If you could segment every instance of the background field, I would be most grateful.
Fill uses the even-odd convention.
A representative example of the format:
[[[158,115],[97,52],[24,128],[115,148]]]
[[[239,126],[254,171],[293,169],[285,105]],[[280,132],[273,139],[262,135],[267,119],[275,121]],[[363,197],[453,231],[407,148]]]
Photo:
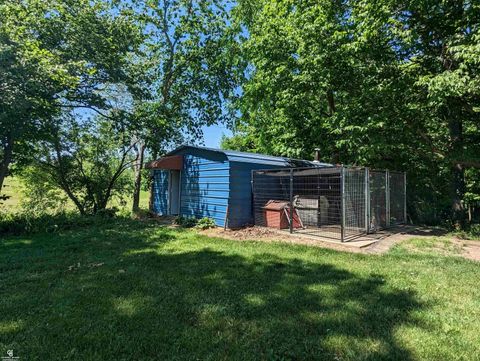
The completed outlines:
[[[20,210],[23,201],[28,201],[28,199],[24,193],[24,187],[20,179],[15,177],[6,177],[4,187],[1,192],[10,197],[5,201],[0,201],[0,211],[11,212],[15,212]],[[130,196],[125,204],[120,203],[117,198],[113,198],[108,207],[116,207],[122,210],[131,210],[132,204],[132,200]],[[149,191],[142,190],[140,194],[140,208],[144,209],[148,209],[148,205]],[[66,206],[67,210],[75,210],[74,204],[69,199]]]

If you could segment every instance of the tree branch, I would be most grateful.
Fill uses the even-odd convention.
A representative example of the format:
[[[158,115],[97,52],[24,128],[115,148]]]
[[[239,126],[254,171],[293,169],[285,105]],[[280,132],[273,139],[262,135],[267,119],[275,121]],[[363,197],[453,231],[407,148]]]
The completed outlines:
[[[480,161],[476,161],[460,160],[454,160],[451,162],[455,165],[459,165],[463,167],[480,169]]]
[[[98,109],[92,106],[83,104],[60,104],[59,107],[64,108],[69,108],[73,109],[78,108],[84,108],[89,109],[95,112],[101,116],[105,118],[110,120],[114,120],[114,117],[108,115],[102,112]]]

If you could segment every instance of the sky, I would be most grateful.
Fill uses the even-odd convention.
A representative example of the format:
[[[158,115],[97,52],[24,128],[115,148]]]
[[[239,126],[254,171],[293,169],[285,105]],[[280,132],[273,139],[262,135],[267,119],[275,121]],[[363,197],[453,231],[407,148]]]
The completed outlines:
[[[212,126],[206,126],[202,127],[202,128],[204,135],[204,145],[207,147],[215,148],[219,148],[220,146],[220,142],[223,134],[230,136],[232,135],[232,132],[226,128],[222,125],[214,125]]]
[[[196,145],[199,145],[212,148],[220,148],[220,142],[223,135],[232,136],[232,132],[223,125],[219,124],[220,125],[204,126],[202,127],[203,135],[204,133],[203,139],[198,141]],[[82,119],[87,119],[88,117],[92,117],[96,115],[94,112],[83,108],[74,109],[74,113]]]

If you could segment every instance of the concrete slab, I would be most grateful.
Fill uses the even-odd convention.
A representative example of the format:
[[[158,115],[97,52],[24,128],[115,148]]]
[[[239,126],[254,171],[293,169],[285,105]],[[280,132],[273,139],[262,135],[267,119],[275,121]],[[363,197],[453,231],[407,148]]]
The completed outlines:
[[[294,234],[290,234],[288,230],[275,230],[280,234],[287,236],[308,239],[312,241],[316,241],[334,244],[339,245],[344,247],[361,248],[367,247],[379,241],[378,239],[370,237],[367,235],[355,238],[345,242],[341,242],[338,238],[338,234],[332,233],[330,234],[326,233],[322,233],[322,236],[319,236],[305,230],[297,230]]]

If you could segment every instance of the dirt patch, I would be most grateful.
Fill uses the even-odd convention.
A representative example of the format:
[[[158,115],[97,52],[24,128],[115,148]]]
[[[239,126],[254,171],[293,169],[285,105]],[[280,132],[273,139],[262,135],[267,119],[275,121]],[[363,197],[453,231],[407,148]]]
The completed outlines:
[[[462,254],[465,258],[477,261],[480,261],[480,241],[461,241],[463,244],[462,250]]]
[[[404,226],[392,229],[387,232],[381,232],[370,236],[376,241],[372,245],[365,247],[354,247],[352,242],[348,242],[344,244],[337,242],[327,241],[314,237],[307,237],[303,235],[291,235],[283,231],[262,227],[249,227],[237,230],[218,228],[208,229],[198,233],[211,237],[216,237],[238,241],[244,241],[248,240],[268,242],[279,242],[313,246],[354,253],[375,254],[382,254],[387,252],[395,245],[410,240],[414,238],[420,242],[429,243],[426,245],[417,245],[410,243],[404,245],[405,248],[414,252],[432,252],[437,254],[459,256],[473,260],[480,261],[480,241],[467,241],[452,237],[447,237],[446,232],[436,229],[432,229],[421,227]]]
[[[326,248],[345,252],[371,254],[384,254],[397,244],[402,243],[402,247],[414,253],[433,253],[448,256],[460,256],[472,260],[480,262],[480,241],[465,240],[448,235],[446,231],[438,228],[419,227],[407,225],[401,225],[375,234],[362,236],[350,242],[330,241],[317,237],[299,233],[291,235],[284,230],[256,226],[233,230],[229,229],[225,230],[219,227],[205,230],[198,232],[207,236],[216,237],[238,241],[250,241],[279,242],[312,246]],[[175,217],[153,217],[158,224],[171,227],[178,227],[175,223]],[[368,245],[363,247],[362,242]]]
[[[276,242],[305,245],[313,246],[355,253],[360,253],[365,252],[361,249],[348,246],[340,243],[323,241],[320,238],[291,235],[279,230],[262,227],[247,227],[239,230],[225,230],[222,228],[216,228],[200,231],[200,233],[211,237],[216,237],[238,241],[251,241]]]
[[[383,239],[365,250],[369,253],[385,253],[396,244],[403,243],[402,247],[414,253],[436,254],[440,255],[461,257],[476,261],[480,261],[480,241],[463,240],[459,238],[450,236],[445,233],[436,233],[430,234],[426,232],[419,233],[413,232],[409,233],[394,234]]]

